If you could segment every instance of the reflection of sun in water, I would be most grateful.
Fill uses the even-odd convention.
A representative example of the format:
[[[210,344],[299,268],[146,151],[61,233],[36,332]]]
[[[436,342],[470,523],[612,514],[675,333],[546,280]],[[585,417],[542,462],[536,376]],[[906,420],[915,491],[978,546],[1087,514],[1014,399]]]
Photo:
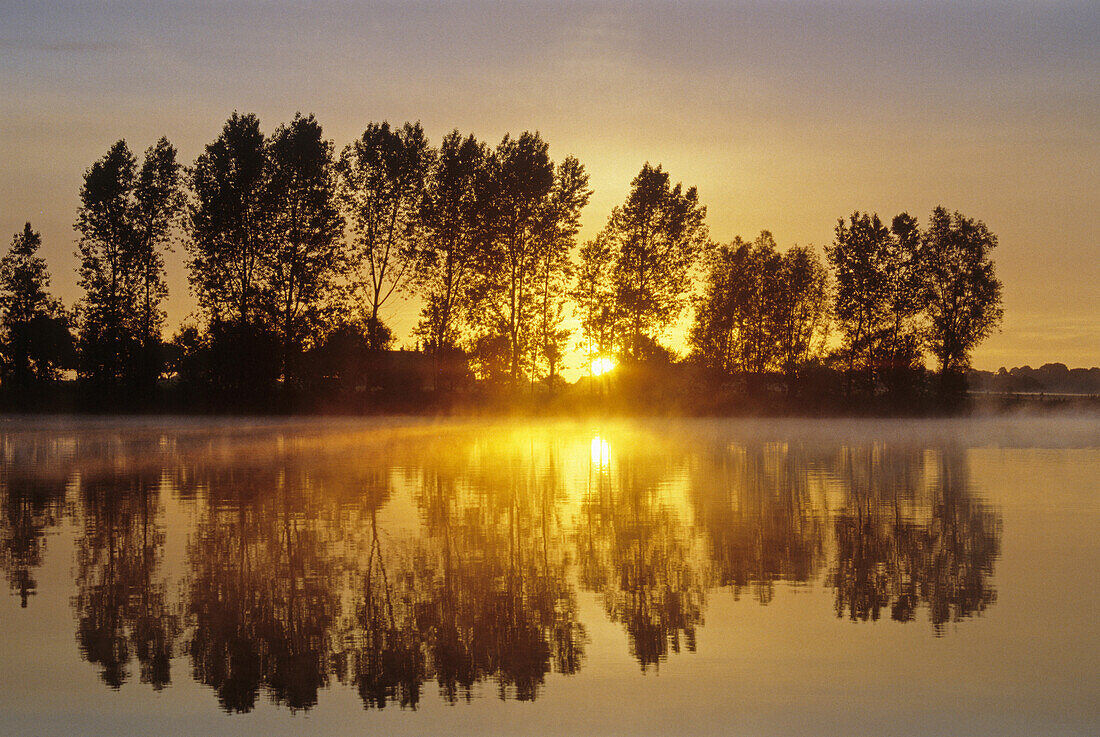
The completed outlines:
[[[591,458],[594,465],[600,468],[606,467],[610,465],[609,445],[598,435],[591,440]]]
[[[591,366],[592,373],[597,376],[606,373],[615,367],[615,363],[611,358],[605,357],[598,357],[593,360]]]

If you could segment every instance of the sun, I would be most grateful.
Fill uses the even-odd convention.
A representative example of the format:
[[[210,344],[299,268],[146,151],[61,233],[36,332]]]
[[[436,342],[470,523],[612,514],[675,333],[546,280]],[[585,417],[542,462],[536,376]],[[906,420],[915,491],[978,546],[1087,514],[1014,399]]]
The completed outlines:
[[[591,366],[592,374],[598,376],[608,372],[614,368],[616,364],[611,358],[605,357],[598,357],[593,360]]]

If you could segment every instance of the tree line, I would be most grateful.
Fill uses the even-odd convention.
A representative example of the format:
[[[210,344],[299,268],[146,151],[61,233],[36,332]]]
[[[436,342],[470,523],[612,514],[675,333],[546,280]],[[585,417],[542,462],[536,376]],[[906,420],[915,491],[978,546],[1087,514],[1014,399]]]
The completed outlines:
[[[379,384],[380,358],[396,344],[384,310],[397,295],[416,298],[422,308],[411,337],[433,371],[436,391],[472,386],[556,387],[571,352],[588,365],[598,356],[634,366],[677,363],[696,367],[718,382],[740,379],[755,388],[779,380],[794,392],[814,370],[841,376],[844,396],[905,395],[921,391],[926,356],[936,359],[943,391],[958,391],[973,348],[999,324],[1002,292],[990,256],[997,240],[983,223],[937,206],[924,227],[904,212],[885,225],[876,214],[857,212],[839,221],[824,259],[810,246],[779,248],[771,234],[723,244],[712,242],[697,190],[674,181],[662,167],[646,163],[595,238],[578,245],[580,216],[592,193],[586,168],[572,155],[555,162],[538,132],[507,135],[495,146],[454,130],[433,147],[419,123],[373,123],[339,152],[313,116],[300,115],[265,136],[256,115],[234,113],[190,166],[180,164],[175,146],[162,137],[138,159],[121,139],[85,172],[76,222],[82,298],[69,310],[48,294],[49,272],[37,252],[42,240],[28,223],[0,264],[0,337],[3,385],[20,390],[54,382],[70,369],[94,392],[152,393],[167,378],[230,397],[261,396],[279,386],[308,392],[364,390]],[[197,310],[165,341],[165,253],[175,240],[182,243]],[[690,312],[686,355],[681,358],[661,341]]]

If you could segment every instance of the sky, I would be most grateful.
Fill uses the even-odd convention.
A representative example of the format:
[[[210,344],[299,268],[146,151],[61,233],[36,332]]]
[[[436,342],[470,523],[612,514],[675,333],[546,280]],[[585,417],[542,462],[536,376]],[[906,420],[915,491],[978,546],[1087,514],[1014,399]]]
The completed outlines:
[[[857,210],[878,212],[885,220],[904,210],[925,221],[936,204],[985,222],[1000,241],[993,255],[1004,289],[1004,325],[974,352],[974,367],[985,369],[1060,362],[1073,366],[1100,366],[1100,5],[1092,2],[663,2],[167,2],[127,0],[90,2],[0,0],[0,238],[5,246],[26,220],[41,231],[56,293],[70,304],[78,298],[75,221],[83,172],[121,137],[138,153],[165,134],[190,164],[234,110],[257,113],[267,134],[299,112],[314,113],[339,150],[373,121],[420,120],[433,143],[455,128],[495,144],[506,132],[541,131],[556,161],[572,153],[586,165],[595,192],[583,216],[582,240],[598,232],[644,162],[661,163],[675,180],[698,187],[712,237],[719,242],[771,230],[780,246],[830,244],[837,219]],[[193,312],[181,246],[169,255],[168,323],[173,328]],[[396,301],[384,310],[402,339],[415,320],[417,304]]]

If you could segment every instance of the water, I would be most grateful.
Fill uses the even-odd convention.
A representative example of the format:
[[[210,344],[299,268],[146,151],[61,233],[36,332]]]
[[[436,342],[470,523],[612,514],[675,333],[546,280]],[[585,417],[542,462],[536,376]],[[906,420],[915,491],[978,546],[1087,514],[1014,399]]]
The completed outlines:
[[[0,597],[0,735],[339,734],[817,734],[1095,734],[1100,732],[1100,420],[1085,418],[948,421],[605,421],[443,422],[403,419],[340,421],[7,420],[0,425],[0,562],[9,593]]]

